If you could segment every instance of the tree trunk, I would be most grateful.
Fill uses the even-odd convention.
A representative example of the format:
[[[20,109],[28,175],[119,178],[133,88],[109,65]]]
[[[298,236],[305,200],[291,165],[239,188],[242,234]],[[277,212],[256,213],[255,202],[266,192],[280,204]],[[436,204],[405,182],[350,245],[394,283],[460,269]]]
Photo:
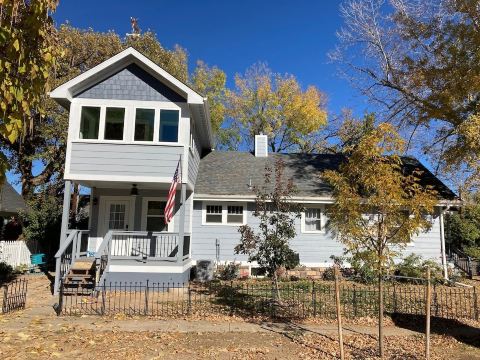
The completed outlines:
[[[274,285],[275,285],[276,295],[278,303],[282,302],[281,301],[280,290],[279,291],[278,280],[277,271],[274,271],[273,275]]]
[[[383,271],[379,270],[378,279],[378,287],[379,295],[378,293],[379,298],[378,299],[379,303],[378,314],[378,326],[379,348],[379,353],[381,358],[385,357],[384,356],[384,346],[383,323],[384,304],[383,293],[383,283],[382,272]]]

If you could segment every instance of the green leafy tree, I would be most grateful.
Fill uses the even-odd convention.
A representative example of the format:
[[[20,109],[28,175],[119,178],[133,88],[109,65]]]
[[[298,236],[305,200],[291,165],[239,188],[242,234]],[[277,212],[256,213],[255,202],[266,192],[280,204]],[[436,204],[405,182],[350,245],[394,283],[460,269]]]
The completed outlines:
[[[259,219],[258,232],[248,225],[243,225],[238,228],[241,235],[240,243],[235,248],[235,254],[247,254],[250,262],[257,262],[273,279],[276,288],[277,298],[281,300],[278,284],[278,270],[282,267],[289,269],[298,265],[297,256],[288,244],[296,235],[295,222],[301,215],[301,207],[296,203],[292,202],[291,198],[296,191],[292,179],[284,180],[284,164],[282,160],[277,160],[273,169],[267,165],[265,169],[264,182],[262,186],[254,186],[253,190],[256,196],[253,216]]]
[[[415,170],[410,173],[404,172],[402,159],[399,155],[404,151],[404,142],[391,125],[386,123],[381,123],[362,137],[359,142],[345,149],[348,155],[337,171],[329,170],[324,173],[324,177],[332,187],[334,202],[328,209],[329,227],[346,248],[347,252],[358,255],[374,269],[378,280],[379,304],[379,346],[380,356],[384,355],[383,334],[383,276],[390,267],[393,257],[397,256],[415,234],[430,229],[432,216],[437,197],[432,189],[423,187],[419,184],[419,171]]]
[[[457,249],[461,249],[468,252],[475,252],[475,248],[480,250],[480,205],[478,202],[478,197],[473,197],[465,206],[461,208],[459,212],[447,214],[446,221],[446,242]]]
[[[237,130],[239,134],[246,142],[248,146],[252,147],[254,136],[262,133],[268,135],[271,152],[294,151],[312,152],[316,150],[319,140],[318,136],[319,132],[327,123],[327,113],[325,109],[325,96],[315,86],[310,86],[304,91],[294,76],[275,74],[264,64],[256,64],[247,70],[245,75],[235,75],[235,89],[227,93],[227,114],[232,120],[231,126]]]
[[[13,145],[21,135],[34,131],[32,124],[32,117],[43,117],[45,111],[44,107],[43,96],[48,89],[50,73],[60,53],[55,45],[55,30],[51,16],[57,5],[57,0],[35,0],[31,1],[13,0],[5,0],[0,3],[0,133],[1,139]],[[7,158],[2,154],[0,158],[0,175],[3,182],[5,172],[9,167]]]

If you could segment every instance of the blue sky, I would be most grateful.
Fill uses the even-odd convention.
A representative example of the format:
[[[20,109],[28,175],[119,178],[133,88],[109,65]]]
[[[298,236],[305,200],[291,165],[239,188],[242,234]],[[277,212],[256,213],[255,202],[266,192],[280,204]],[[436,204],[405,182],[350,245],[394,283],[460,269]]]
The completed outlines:
[[[340,1],[314,1],[298,0],[294,2],[282,0],[272,1],[245,0],[241,1],[155,1],[137,0],[133,1],[91,0],[73,1],[61,0],[54,18],[58,26],[67,21],[73,26],[80,28],[92,28],[97,31],[113,30],[122,36],[130,31],[130,16],[138,17],[141,30],[153,30],[163,45],[169,49],[177,43],[188,50],[191,67],[199,58],[211,65],[216,65],[226,72],[229,86],[231,87],[235,73],[242,73],[251,65],[258,61],[266,62],[274,72],[294,74],[303,86],[314,85],[326,93],[328,98],[328,108],[330,112],[337,113],[344,107],[352,108],[357,115],[362,115],[368,108],[368,104],[348,83],[337,75],[336,66],[329,63],[327,53],[335,46],[336,40],[335,32],[341,27],[342,21],[339,12]],[[9,181],[14,182],[18,180],[9,173]]]

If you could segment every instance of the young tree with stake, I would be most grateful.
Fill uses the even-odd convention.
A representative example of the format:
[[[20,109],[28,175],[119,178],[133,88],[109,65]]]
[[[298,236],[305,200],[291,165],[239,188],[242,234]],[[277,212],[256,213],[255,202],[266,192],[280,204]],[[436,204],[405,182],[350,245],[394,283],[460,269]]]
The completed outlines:
[[[255,261],[272,277],[275,285],[277,300],[282,301],[278,285],[278,270],[282,267],[289,269],[298,265],[298,259],[295,252],[289,247],[289,241],[296,236],[295,220],[301,216],[301,207],[290,200],[295,191],[295,187],[291,179],[285,180],[283,174],[285,165],[281,159],[276,161],[274,169],[266,165],[263,186],[254,186],[253,190],[256,195],[254,216],[260,219],[259,230],[255,231],[248,225],[239,226],[241,237],[240,243],[235,248],[235,254],[247,254],[251,262]]]
[[[435,192],[430,188],[419,184],[419,169],[407,169],[400,154],[404,151],[404,141],[390,124],[382,123],[368,132],[356,143],[345,150],[346,156],[338,171],[329,170],[323,175],[333,188],[334,203],[328,210],[329,226],[350,253],[363,256],[376,272],[378,278],[379,304],[379,350],[382,358],[384,354],[383,331],[383,283],[382,278],[395,256],[411,241],[411,237],[430,228],[436,200]]]

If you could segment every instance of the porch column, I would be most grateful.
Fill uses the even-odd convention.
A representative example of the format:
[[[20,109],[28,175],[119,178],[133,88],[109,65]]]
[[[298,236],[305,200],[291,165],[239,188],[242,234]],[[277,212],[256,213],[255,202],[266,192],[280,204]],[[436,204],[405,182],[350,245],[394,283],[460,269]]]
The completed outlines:
[[[59,250],[61,248],[66,239],[66,233],[68,229],[69,223],[70,206],[71,198],[71,181],[67,180],[65,182],[64,192],[63,207],[61,229],[59,246]],[[58,294],[60,282],[60,277],[61,257],[57,257],[56,260],[55,281],[54,284],[54,295]]]
[[[441,252],[441,257],[444,276],[444,280],[448,280],[448,269],[446,257],[445,233],[444,220],[444,216],[446,209],[442,208],[441,207],[440,210],[439,222],[440,222],[440,230]]]
[[[184,238],[185,216],[186,196],[186,184],[182,183],[181,184],[181,192],[180,213],[179,234],[178,249],[177,258],[177,262],[183,262],[183,258]]]
[[[68,229],[69,223],[70,206],[71,198],[71,186],[72,184],[70,180],[66,180],[65,183],[64,193],[63,206],[62,218],[61,229],[60,242],[60,246],[65,242],[66,238],[66,234]]]

